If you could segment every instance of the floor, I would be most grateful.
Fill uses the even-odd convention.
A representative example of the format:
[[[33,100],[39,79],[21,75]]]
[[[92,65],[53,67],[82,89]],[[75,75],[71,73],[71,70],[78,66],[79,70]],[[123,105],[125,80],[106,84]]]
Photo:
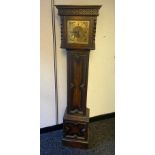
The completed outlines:
[[[68,147],[63,146],[61,142],[62,136],[62,130],[59,130],[51,132],[41,134],[40,141],[40,146],[41,144],[40,151],[40,155],[115,155],[115,119],[113,118],[109,118],[109,119],[98,121],[91,123],[90,124],[90,136],[89,134],[90,140],[90,149],[85,149],[87,150]]]

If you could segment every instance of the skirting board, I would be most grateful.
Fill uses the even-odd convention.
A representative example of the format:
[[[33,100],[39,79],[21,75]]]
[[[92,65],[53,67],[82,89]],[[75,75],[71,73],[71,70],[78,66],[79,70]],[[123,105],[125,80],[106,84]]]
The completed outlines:
[[[107,119],[111,118],[115,118],[115,112],[113,112],[111,113],[105,114],[96,116],[94,117],[90,117],[90,122],[94,122]],[[51,126],[43,128],[40,128],[40,134],[49,132],[61,129],[63,128],[63,124],[59,124],[57,125]]]

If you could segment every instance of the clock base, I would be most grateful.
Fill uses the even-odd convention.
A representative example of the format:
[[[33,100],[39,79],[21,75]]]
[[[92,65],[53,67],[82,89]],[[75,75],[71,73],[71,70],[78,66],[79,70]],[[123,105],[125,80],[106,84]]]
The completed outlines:
[[[88,138],[89,130],[89,110],[87,107],[86,114],[87,115],[77,115],[67,114],[69,113],[65,112],[63,123],[63,136],[62,143],[67,146],[75,147],[80,148],[85,148],[85,149],[89,147],[89,136]]]

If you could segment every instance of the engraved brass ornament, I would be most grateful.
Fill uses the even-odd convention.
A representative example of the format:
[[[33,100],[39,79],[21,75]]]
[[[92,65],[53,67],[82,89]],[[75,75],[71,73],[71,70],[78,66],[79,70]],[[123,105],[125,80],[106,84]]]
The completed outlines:
[[[88,44],[89,38],[89,21],[80,21],[72,20],[68,20],[67,23],[67,33],[68,31],[67,38],[67,42],[69,43],[84,44]]]

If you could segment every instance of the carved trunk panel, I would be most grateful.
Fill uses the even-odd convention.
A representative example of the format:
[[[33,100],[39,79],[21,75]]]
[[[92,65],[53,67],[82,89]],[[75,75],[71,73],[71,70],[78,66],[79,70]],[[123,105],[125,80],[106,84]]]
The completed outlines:
[[[89,51],[85,50],[87,51],[68,51],[68,62],[67,66],[68,70],[68,78],[67,76],[68,82],[68,88],[67,93],[68,91],[67,98],[67,109],[68,113],[72,114],[76,114],[85,115],[86,113],[86,106],[87,88],[88,71],[89,55]]]
[[[87,132],[88,128],[88,123],[75,122],[69,121],[65,121],[64,124],[64,138],[74,139],[79,140],[87,140],[88,138],[88,133],[87,135],[88,131]]]

